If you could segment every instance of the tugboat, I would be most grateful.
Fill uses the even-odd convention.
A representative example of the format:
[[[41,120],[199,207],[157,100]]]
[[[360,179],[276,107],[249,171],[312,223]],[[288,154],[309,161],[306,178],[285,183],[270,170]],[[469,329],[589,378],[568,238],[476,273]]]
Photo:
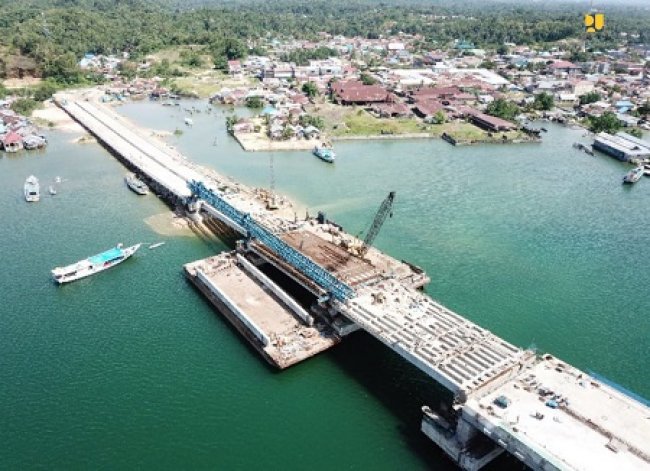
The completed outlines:
[[[24,195],[27,202],[38,202],[40,199],[40,187],[38,179],[35,176],[31,175],[26,179],[24,186]]]
[[[641,177],[644,173],[644,168],[640,166],[633,169],[623,177],[623,183],[625,184],[629,184],[636,183]]]
[[[140,248],[141,244],[137,244],[123,249],[121,243],[115,247],[106,251],[65,267],[58,267],[52,270],[51,273],[55,282],[61,284],[77,280],[100,272],[117,265],[130,257]]]
[[[139,195],[146,195],[149,193],[149,189],[145,183],[140,180],[133,174],[127,174],[125,177],[125,181],[128,187],[133,191]]]
[[[332,149],[324,146],[316,146],[313,150],[313,154],[322,160],[329,163],[334,163],[336,155]]]

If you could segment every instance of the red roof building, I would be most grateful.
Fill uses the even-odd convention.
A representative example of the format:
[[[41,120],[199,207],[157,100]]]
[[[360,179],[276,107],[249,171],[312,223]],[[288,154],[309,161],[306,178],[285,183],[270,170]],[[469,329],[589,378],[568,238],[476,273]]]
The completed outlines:
[[[440,111],[444,112],[445,107],[444,104],[439,101],[432,99],[422,99],[417,101],[416,105],[414,108],[415,113],[419,116],[423,118],[431,117],[435,115]]]
[[[332,86],[332,92],[334,100],[343,105],[362,104],[378,103],[387,102],[387,103],[394,102],[396,97],[380,85],[365,85],[361,82],[357,81],[347,81],[343,82],[335,82]]]

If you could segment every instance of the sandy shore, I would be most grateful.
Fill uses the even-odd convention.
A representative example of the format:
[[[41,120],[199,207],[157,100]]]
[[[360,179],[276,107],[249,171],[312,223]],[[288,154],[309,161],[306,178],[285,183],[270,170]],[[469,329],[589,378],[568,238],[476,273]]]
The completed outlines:
[[[244,150],[252,152],[259,151],[303,150],[311,150],[316,146],[319,141],[302,139],[298,140],[274,141],[265,136],[260,133],[239,133],[234,136]]]
[[[190,228],[186,219],[178,216],[170,211],[163,213],[157,214],[144,219],[144,222],[159,235],[168,236],[193,236],[194,232]]]
[[[35,110],[32,115],[33,119],[48,127],[67,132],[76,132],[74,133],[84,132],[84,129],[67,114],[59,108],[50,100],[49,100],[44,103],[44,108]]]
[[[97,141],[92,135],[88,134],[84,134],[84,135],[79,137],[72,140],[73,143],[78,144],[83,144],[96,143]]]

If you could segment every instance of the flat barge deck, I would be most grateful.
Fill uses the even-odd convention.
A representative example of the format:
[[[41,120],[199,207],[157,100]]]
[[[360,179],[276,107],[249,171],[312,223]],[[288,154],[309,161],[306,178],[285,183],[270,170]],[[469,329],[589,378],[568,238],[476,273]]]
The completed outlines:
[[[184,265],[184,270],[187,277],[270,364],[280,369],[286,368],[313,356],[340,342],[340,338],[325,324],[319,323],[277,285],[241,255],[232,251]]]

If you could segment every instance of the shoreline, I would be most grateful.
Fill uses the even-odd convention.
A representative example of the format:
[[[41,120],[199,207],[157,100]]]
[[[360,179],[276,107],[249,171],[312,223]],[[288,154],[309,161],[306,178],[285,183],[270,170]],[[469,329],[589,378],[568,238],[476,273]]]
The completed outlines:
[[[262,136],[258,133],[237,133],[232,135],[245,152],[283,151],[303,151],[307,150],[311,151],[321,140],[295,140],[277,141],[271,140],[265,136]]]
[[[50,99],[45,102],[43,108],[37,109],[32,113],[31,119],[40,127],[48,129],[71,133],[86,133],[85,129],[80,124],[75,121],[66,113],[61,109]]]

